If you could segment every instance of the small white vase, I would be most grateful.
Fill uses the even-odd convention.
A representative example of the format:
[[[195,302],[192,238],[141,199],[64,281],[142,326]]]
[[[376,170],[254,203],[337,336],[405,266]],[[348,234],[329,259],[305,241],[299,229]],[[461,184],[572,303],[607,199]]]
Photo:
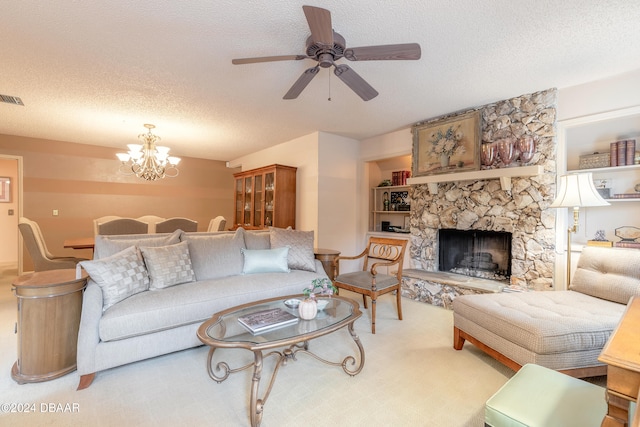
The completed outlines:
[[[301,301],[298,307],[299,317],[304,320],[310,320],[315,318],[317,313],[317,305],[315,300],[311,299],[306,299]]]
[[[442,168],[445,168],[449,166],[450,158],[448,155],[444,154],[443,153],[440,157],[440,163]]]

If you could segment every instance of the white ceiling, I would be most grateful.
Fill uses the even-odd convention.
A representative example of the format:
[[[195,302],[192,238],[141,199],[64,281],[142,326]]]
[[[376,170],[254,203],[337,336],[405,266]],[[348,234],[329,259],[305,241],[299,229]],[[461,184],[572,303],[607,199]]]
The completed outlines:
[[[0,133],[114,147],[135,142],[145,123],[156,124],[155,132],[175,155],[228,160],[320,130],[361,140],[406,127],[417,121],[519,95],[553,87],[562,88],[640,69],[640,0],[393,0],[244,1],[240,0],[144,0],[74,1],[6,0],[0,2],[0,94],[21,97],[25,107],[0,103]],[[309,30],[302,9],[303,3],[331,10],[334,29],[346,38],[347,47],[416,42],[422,46],[422,58],[417,61],[339,61],[348,64],[381,94],[365,103],[327,69],[322,70],[296,100],[281,99],[304,70],[316,64],[310,60],[231,65],[232,58],[303,54]]]

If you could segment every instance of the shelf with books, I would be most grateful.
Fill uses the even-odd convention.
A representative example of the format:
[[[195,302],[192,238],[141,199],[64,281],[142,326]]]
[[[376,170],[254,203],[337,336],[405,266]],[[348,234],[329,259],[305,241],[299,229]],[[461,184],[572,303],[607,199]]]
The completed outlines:
[[[591,173],[597,188],[610,190],[601,193],[612,206],[581,208],[580,224],[577,232],[572,240],[577,244],[585,244],[600,230],[604,231],[607,239],[611,241],[619,240],[614,236],[614,229],[625,225],[640,226],[640,218],[637,214],[640,192],[635,191],[640,183],[640,164],[635,164],[640,150],[640,106],[570,119],[558,122],[558,173]],[[624,141],[625,165],[611,166],[612,144],[617,142],[615,163],[618,164],[618,154],[622,155],[619,141]],[[565,228],[561,226],[557,235],[557,245],[561,247]],[[565,217],[560,223],[568,221],[568,212],[557,212]],[[627,157],[634,163],[627,165]],[[628,156],[627,151],[635,153]]]

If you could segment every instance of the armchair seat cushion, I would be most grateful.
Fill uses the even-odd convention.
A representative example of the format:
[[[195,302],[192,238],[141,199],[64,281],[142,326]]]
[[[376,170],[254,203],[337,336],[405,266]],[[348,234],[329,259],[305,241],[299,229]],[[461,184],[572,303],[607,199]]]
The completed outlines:
[[[370,271],[359,271],[357,272],[347,273],[339,275],[336,279],[337,282],[366,289],[371,289],[373,277]],[[378,290],[385,289],[397,285],[398,281],[396,276],[391,276],[383,274],[376,274],[376,286]]]

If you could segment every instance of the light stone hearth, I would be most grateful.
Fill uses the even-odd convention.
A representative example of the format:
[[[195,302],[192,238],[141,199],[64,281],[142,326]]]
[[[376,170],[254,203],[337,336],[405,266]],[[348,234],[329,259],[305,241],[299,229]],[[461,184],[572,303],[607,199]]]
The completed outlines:
[[[555,110],[557,90],[551,89],[546,91],[521,96],[481,107],[482,115],[482,142],[493,142],[507,136],[519,137],[527,133],[537,136],[536,154],[530,163],[543,166],[544,174],[530,177],[513,177],[511,191],[502,191],[499,179],[448,182],[439,184],[437,194],[431,195],[426,184],[412,185],[410,193],[411,205],[410,221],[411,235],[410,259],[412,268],[429,272],[438,272],[438,230],[442,228],[506,231],[512,233],[512,244],[511,285],[527,289],[542,290],[552,289],[555,258],[555,211],[549,207],[555,197],[556,161]],[[441,281],[442,290],[437,298],[445,301],[450,291],[446,287],[450,285]],[[402,293],[414,299],[421,291],[407,289]],[[498,163],[489,168],[506,167]]]
[[[448,309],[452,309],[452,303],[455,298],[460,295],[501,292],[506,287],[505,283],[485,279],[446,272],[431,272],[415,269],[404,269],[402,281],[402,295],[408,298],[433,305],[440,306]]]

